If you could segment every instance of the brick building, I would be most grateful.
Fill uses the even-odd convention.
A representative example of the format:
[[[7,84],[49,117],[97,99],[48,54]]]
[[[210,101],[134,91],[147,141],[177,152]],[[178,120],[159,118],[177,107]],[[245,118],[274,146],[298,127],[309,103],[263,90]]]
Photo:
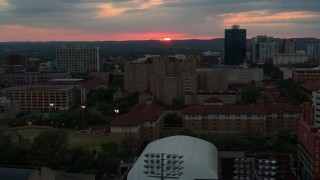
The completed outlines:
[[[33,85],[29,86],[21,86],[8,88],[4,89],[6,95],[10,100],[15,101],[20,101],[20,107],[22,112],[28,112],[34,110],[41,110],[45,111],[56,110],[68,110],[75,105],[75,95],[74,97],[75,88],[74,86],[62,85]]]
[[[320,81],[320,68],[318,67],[314,68],[303,68],[293,70],[292,75],[292,79],[296,81]]]
[[[303,116],[299,122],[298,129],[298,138],[299,142],[298,151],[298,173],[301,179],[320,179],[320,169],[319,165],[320,157],[320,135],[319,131],[318,126],[315,125],[315,107],[308,103],[303,103]]]
[[[131,92],[137,91],[140,92],[149,91],[154,94],[154,100],[160,102],[167,104],[172,104],[174,99],[178,99],[182,100],[185,92],[190,92],[195,93],[197,85],[197,78],[196,74],[197,58],[193,56],[177,55],[171,56],[147,55],[146,57],[137,59],[133,61],[129,62],[125,62],[124,69],[125,75],[125,79],[124,90]]]
[[[146,140],[155,140],[160,138],[160,129],[163,125],[164,109],[160,106],[149,101],[145,101],[138,104],[132,107],[128,113],[120,116],[111,123],[110,126],[111,138],[118,143],[127,146],[129,145],[133,150],[136,146]]]
[[[297,133],[297,124],[299,119],[301,115],[301,109],[291,104],[273,104],[267,107],[260,107],[256,105],[236,105],[226,104],[224,105],[192,105],[187,107],[181,111],[184,121],[184,127],[196,131],[206,131],[229,132],[237,132],[254,131],[258,131],[262,133],[271,132],[290,132]]]
[[[6,73],[0,74],[0,83],[3,87],[7,87],[25,85],[33,85],[46,83],[50,80],[55,79],[66,79],[71,78],[70,74],[66,72],[48,71],[38,72],[40,71],[30,72],[26,71],[22,71],[20,72],[16,72]]]

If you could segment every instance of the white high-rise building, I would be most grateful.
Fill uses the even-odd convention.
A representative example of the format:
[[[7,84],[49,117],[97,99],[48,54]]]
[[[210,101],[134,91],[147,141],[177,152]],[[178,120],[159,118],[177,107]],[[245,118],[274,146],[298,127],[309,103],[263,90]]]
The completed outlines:
[[[61,46],[56,48],[56,56],[57,66],[58,70],[64,70],[70,72],[83,72],[100,71],[100,62],[99,47],[79,46]]]
[[[307,43],[307,53],[310,59],[311,58],[313,60],[318,60],[320,57],[320,41],[314,40],[315,41],[311,41]]]
[[[280,42],[276,41],[270,39],[270,37],[264,36],[258,36],[253,39],[252,56],[252,62],[255,63],[262,63],[271,62],[274,55],[280,52]]]

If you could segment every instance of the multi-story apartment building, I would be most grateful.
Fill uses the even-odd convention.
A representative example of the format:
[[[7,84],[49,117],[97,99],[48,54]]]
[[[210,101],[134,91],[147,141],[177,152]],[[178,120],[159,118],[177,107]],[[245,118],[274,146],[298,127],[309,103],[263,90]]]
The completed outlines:
[[[246,59],[246,29],[240,29],[239,25],[235,25],[230,29],[226,29],[225,32],[225,53],[224,64],[229,65],[238,65],[243,64]]]
[[[301,115],[301,110],[297,107],[291,104],[273,104],[268,107],[260,107],[256,105],[235,105],[227,104],[225,105],[192,105],[186,108],[181,111],[184,121],[184,127],[198,132],[208,131],[223,132],[236,132],[257,131],[262,133],[271,132],[290,132],[297,133],[297,124],[299,119]]]
[[[193,56],[178,55],[172,56],[149,56],[149,55],[144,58],[137,59],[133,61],[129,62],[125,62],[125,90],[130,92],[139,91],[137,92],[149,91],[154,94],[155,100],[167,104],[172,104],[174,99],[182,99],[184,94],[187,92],[195,93],[197,85],[196,67],[197,63],[197,58]]]
[[[227,91],[228,89],[228,71],[223,70],[225,69],[211,68],[198,68],[197,71],[197,80],[198,82],[197,87],[197,91]]]
[[[314,68],[297,68],[292,71],[292,79],[296,81],[306,81],[304,82],[311,81],[320,81],[320,68],[318,67]]]
[[[61,46],[56,48],[56,56],[57,66],[58,70],[62,70],[70,72],[81,72],[96,71],[100,71],[100,60],[99,47],[79,46]]]
[[[267,37],[268,36],[258,36],[254,38],[253,37],[252,56],[252,62],[255,63],[262,63],[271,62],[274,55],[280,52],[280,42]]]
[[[281,47],[280,45],[280,53],[289,54],[295,53],[295,41],[291,39],[282,39],[282,41],[280,43]]]
[[[320,41],[318,40],[313,40],[307,43],[307,53],[310,59],[313,60],[318,60],[320,57]]]
[[[222,100],[223,104],[233,104],[239,102],[241,102],[241,96],[240,92],[236,91],[200,91],[196,93],[195,100],[196,101],[191,104],[204,104],[206,100],[210,99],[211,98],[217,98],[221,100]]]
[[[7,87],[25,85],[33,85],[46,83],[50,80],[55,79],[66,79],[71,78],[70,74],[66,72],[46,71],[34,71],[36,72],[30,71],[32,72],[26,71],[22,71],[20,72],[4,73],[0,74],[0,83],[3,87]]]
[[[228,83],[239,82],[244,83],[253,82],[251,81],[260,82],[263,80],[263,69],[261,68],[249,68],[247,64],[245,62],[243,65],[239,66],[229,66],[223,65],[213,66],[210,68],[199,68],[197,69],[198,79],[198,91],[202,91],[223,90],[228,90]],[[201,87],[204,78],[207,78],[207,83],[206,81],[207,86],[211,85],[215,85],[214,88],[209,89],[205,89]]]
[[[123,145],[128,146],[133,149],[135,148],[144,141],[149,140],[155,140],[160,138],[160,130],[163,125],[164,109],[160,106],[149,101],[145,101],[137,104],[131,108],[129,113],[120,116],[113,121],[110,125],[110,133],[112,139],[118,143]]]
[[[300,108],[289,103],[280,103],[276,104],[273,104],[269,105],[264,108],[267,112],[266,129],[266,131],[271,132],[276,132],[274,131],[281,132],[297,132],[297,128],[298,122],[302,114],[302,110]]]
[[[68,110],[75,105],[75,87],[66,85],[31,85],[27,86],[12,87],[4,89],[5,94],[10,100],[15,101],[20,101],[21,112],[28,112],[34,110],[41,110],[45,111],[54,110]]]
[[[255,105],[216,105],[212,106],[204,105],[193,105],[186,108],[181,111],[184,121],[184,127],[188,129],[192,130],[196,132],[210,131],[223,132],[238,132],[251,131],[255,130],[261,132],[265,132],[266,130],[265,126],[267,114],[265,110]]]
[[[301,179],[320,179],[320,139],[319,126],[315,119],[316,115],[315,105],[314,107],[311,103],[303,103],[303,115],[300,121],[299,120],[298,131],[298,174]]]
[[[273,57],[273,65],[277,66],[278,65],[289,64],[304,63],[308,61],[308,55],[305,53],[283,53],[281,54],[275,54]]]

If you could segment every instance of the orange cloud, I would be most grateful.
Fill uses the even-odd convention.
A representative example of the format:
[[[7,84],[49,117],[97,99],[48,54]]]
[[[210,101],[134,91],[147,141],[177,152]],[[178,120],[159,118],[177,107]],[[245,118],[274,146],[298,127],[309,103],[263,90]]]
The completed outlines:
[[[259,23],[263,24],[264,23],[268,24],[277,23],[290,23],[291,21],[305,19],[320,18],[320,13],[302,11],[298,11],[282,12],[274,13],[269,10],[263,10],[259,11],[253,11],[234,13],[229,13],[220,15],[223,19],[223,24],[227,26],[229,26],[233,24],[248,24]]]
[[[130,8],[115,8],[112,3],[103,3],[105,4],[100,4],[96,6],[100,9],[101,9],[100,13],[99,11],[97,15],[98,18],[107,17],[117,16],[122,14],[123,13],[128,10],[130,10]]]
[[[165,3],[164,0],[150,0],[144,3],[139,6],[139,9],[147,9],[151,7],[160,5]]]
[[[134,6],[138,6],[136,7],[116,7],[112,4],[114,3],[102,3],[97,5],[97,9],[98,7],[100,10],[97,15],[96,17],[98,18],[111,17],[120,15],[127,11],[132,10],[139,10],[148,9],[154,6],[157,6],[165,3],[165,1],[163,0],[150,0],[145,2],[140,0],[136,0],[132,2]],[[136,5],[140,3],[140,5]]]
[[[16,41],[107,41],[111,40],[115,41],[132,40],[163,40],[163,38],[168,37],[174,40],[183,39],[209,39],[214,37],[204,36],[194,36],[187,34],[178,33],[170,32],[157,32],[135,33],[131,33],[127,32],[123,33],[93,33],[84,31],[80,29],[47,28],[41,28],[31,27],[19,25],[11,25],[0,25],[0,34],[1,32],[0,40],[1,42]]]
[[[8,3],[7,0],[0,0],[0,10],[3,9],[4,9],[10,5]]]

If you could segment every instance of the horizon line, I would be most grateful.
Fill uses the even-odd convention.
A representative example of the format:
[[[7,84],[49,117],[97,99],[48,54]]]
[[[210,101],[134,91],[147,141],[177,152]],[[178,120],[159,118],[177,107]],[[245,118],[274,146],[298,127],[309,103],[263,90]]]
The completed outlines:
[[[38,41],[0,41],[0,43],[36,43],[55,42],[121,42],[140,41],[151,41],[168,42],[166,43],[173,41],[180,41],[197,40],[201,40],[205,41],[208,40],[224,39],[224,37],[217,37],[219,38],[206,39],[196,38],[178,39],[171,39],[170,41],[166,41],[157,39],[153,39],[137,40],[82,40],[76,41],[78,40],[71,40],[67,41],[59,40]],[[255,37],[260,36],[266,36],[270,38],[279,39],[320,39],[320,38],[314,37],[307,37],[309,36],[303,37],[276,37],[264,35],[256,35],[258,36],[254,36],[246,38],[248,40],[250,40]]]

